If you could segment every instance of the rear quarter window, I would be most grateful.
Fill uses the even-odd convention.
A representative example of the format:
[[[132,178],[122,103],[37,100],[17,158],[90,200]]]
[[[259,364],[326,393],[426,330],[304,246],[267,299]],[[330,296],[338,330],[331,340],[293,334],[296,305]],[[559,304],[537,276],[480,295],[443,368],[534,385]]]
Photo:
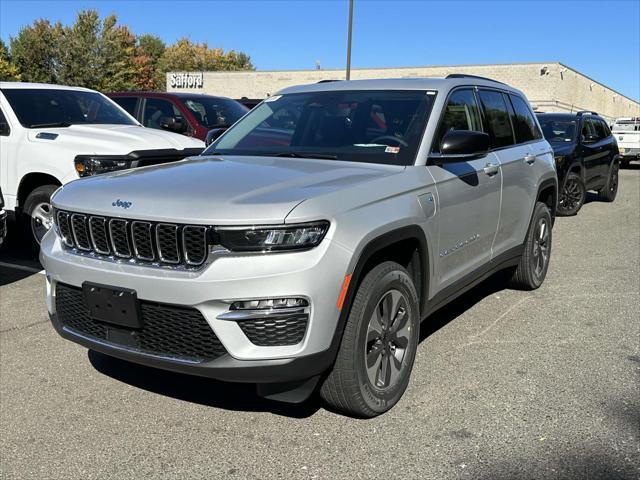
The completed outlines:
[[[499,148],[515,144],[511,123],[509,111],[502,92],[489,90],[480,90],[479,95],[484,111],[488,126],[493,148]]]
[[[509,95],[514,110],[514,114],[512,118],[517,143],[524,143],[542,138],[542,134],[539,129],[532,112],[526,102],[520,97],[516,95]]]

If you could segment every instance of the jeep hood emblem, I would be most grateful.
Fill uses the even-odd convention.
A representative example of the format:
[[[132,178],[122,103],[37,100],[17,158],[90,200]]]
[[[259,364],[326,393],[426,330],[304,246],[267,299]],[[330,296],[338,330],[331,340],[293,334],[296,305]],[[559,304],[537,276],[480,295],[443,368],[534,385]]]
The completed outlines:
[[[130,208],[132,204],[132,202],[124,201],[117,199],[116,201],[112,202],[112,206],[116,207],[120,207],[126,209]]]

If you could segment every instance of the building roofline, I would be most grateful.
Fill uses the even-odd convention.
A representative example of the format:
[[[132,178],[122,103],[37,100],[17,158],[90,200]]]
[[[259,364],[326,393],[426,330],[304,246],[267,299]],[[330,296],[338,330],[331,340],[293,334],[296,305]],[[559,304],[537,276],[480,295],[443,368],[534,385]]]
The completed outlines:
[[[640,106],[640,101],[629,97],[615,89],[583,73],[572,67],[560,62],[555,62],[561,66],[592,81],[605,88],[612,91],[618,95]]]

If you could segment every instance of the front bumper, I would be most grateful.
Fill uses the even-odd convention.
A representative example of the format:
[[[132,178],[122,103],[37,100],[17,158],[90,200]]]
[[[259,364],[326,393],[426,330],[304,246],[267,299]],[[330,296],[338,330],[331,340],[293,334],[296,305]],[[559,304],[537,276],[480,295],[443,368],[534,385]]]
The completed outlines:
[[[640,158],[640,148],[632,148],[620,147],[619,150],[619,156],[625,159],[629,159]]]
[[[264,383],[292,381],[311,377],[325,370],[333,361],[332,345],[340,313],[336,304],[351,255],[348,250],[327,238],[316,248],[302,252],[239,256],[226,256],[218,258],[201,271],[175,271],[145,266],[117,263],[76,255],[65,250],[53,230],[44,237],[41,247],[41,261],[47,273],[47,305],[52,323],[61,336],[89,348],[123,359],[159,368],[231,381]],[[213,360],[197,363],[153,355],[84,335],[65,327],[56,313],[56,285],[60,283],[80,288],[84,282],[89,282],[136,290],[138,300],[191,308],[199,311],[225,348],[227,354]],[[304,338],[296,345],[263,346],[252,343],[237,322],[223,318],[229,313],[230,302],[239,300],[286,297],[292,296],[309,298],[309,317]]]

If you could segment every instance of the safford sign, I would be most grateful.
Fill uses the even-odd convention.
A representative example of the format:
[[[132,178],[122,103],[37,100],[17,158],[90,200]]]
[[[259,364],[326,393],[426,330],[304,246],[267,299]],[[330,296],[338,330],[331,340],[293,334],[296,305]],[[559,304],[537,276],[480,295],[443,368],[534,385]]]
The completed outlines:
[[[187,88],[191,89],[198,88],[203,88],[203,75],[202,71],[197,73],[171,73],[169,77],[169,83],[170,87],[175,88]]]

